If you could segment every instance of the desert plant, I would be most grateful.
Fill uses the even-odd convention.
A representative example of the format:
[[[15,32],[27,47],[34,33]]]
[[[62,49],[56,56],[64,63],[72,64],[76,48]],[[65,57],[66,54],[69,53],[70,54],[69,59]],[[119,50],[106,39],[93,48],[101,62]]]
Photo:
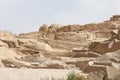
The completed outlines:
[[[69,74],[67,78],[67,80],[89,80],[84,77],[75,73],[76,72],[73,72]]]

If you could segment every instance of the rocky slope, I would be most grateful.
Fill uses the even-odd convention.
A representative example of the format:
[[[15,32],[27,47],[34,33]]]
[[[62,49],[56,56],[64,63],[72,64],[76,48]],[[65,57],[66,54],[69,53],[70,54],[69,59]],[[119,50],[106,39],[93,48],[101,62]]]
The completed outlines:
[[[115,38],[113,38],[115,34],[116,35],[117,35],[120,27],[120,17],[119,15],[115,15],[108,20],[100,23],[96,23],[81,25],[75,24],[77,25],[68,25],[52,24],[49,26],[45,24],[40,27],[39,31],[27,33],[22,33],[18,35],[15,35],[10,32],[4,31],[0,31],[0,66],[3,67],[21,68],[44,69],[74,69],[81,70],[83,74],[87,74],[92,76],[97,75],[102,71],[103,71],[104,75],[102,78],[106,79],[111,79],[120,74],[120,43],[119,39]],[[97,74],[95,74],[96,72],[97,70]]]

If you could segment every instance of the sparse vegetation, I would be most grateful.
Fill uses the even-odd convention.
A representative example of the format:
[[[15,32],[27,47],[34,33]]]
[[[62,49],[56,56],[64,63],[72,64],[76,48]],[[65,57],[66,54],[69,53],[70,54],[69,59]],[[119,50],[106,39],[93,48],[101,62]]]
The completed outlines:
[[[88,80],[86,78],[82,76],[77,74],[74,72],[73,72],[69,74],[67,78],[67,80]]]
[[[79,75],[74,72],[70,72],[72,73],[69,73],[66,80],[88,80],[90,79],[88,79],[83,76]],[[41,79],[44,80],[64,80],[66,79],[56,79],[52,77],[51,79],[47,78],[45,79]]]

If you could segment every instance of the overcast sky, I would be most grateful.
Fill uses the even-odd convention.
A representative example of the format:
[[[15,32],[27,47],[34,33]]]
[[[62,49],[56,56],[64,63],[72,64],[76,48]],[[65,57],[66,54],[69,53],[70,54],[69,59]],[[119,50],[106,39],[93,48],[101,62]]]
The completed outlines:
[[[62,24],[85,24],[87,23],[100,22],[110,18],[109,17],[116,14],[120,14],[120,0],[0,0],[0,30],[6,30],[14,32],[12,33],[16,33],[27,32],[36,31],[39,29],[40,25],[45,24],[57,23]]]

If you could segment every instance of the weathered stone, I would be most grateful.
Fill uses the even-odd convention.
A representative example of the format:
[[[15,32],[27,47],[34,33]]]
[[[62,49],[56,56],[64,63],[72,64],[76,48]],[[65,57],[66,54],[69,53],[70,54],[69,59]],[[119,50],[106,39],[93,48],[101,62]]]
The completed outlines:
[[[8,44],[7,44],[2,41],[0,41],[0,47],[9,47]]]
[[[36,39],[36,40],[40,37],[42,37],[42,34],[38,32],[32,32],[28,33],[22,33],[17,36],[16,37],[16,38],[25,39]],[[41,35],[40,36],[40,34],[41,34]]]
[[[2,64],[3,63],[5,67],[18,68],[24,67],[28,67],[28,66],[22,63],[13,61],[7,60],[2,60]]]
[[[108,66],[112,66],[112,63],[110,62],[99,62],[95,61],[94,64],[97,65],[101,65]]]
[[[17,55],[17,53],[12,49],[10,49],[6,47],[0,47],[0,59],[11,59],[15,60],[15,57],[19,57],[19,55]]]
[[[117,68],[113,67],[106,66],[100,65],[90,65],[92,66],[87,66],[84,70],[84,72],[89,72],[87,73],[94,71],[100,71],[101,70],[105,72],[105,79],[108,80],[106,79],[111,79],[116,76],[117,73],[118,75],[119,71]]]
[[[88,76],[88,79],[91,80],[104,80],[105,75],[104,71],[91,71]]]
[[[11,33],[12,32],[6,31],[0,31],[0,37],[10,37],[8,38],[13,37],[14,37],[16,36]]]
[[[18,42],[17,44],[17,39],[13,38],[0,38],[1,41],[5,43],[10,47],[8,48],[14,48],[19,47]]]
[[[79,47],[84,46],[89,43],[85,42],[87,43],[79,43],[68,41],[57,40],[47,39],[39,39],[39,41],[43,41],[49,45],[53,48],[61,49],[66,50],[70,50],[76,47]]]
[[[108,48],[109,42],[94,42],[89,46],[89,50],[93,52],[99,53],[100,54],[104,54],[108,52],[114,52],[120,49],[120,42],[115,42],[112,47],[113,48],[109,48],[109,46]]]
[[[45,65],[44,68],[49,68],[52,69],[50,68],[55,69],[63,69],[67,68],[67,65],[61,61],[55,60],[51,60],[53,61],[46,61],[42,63],[41,64],[41,65]]]
[[[89,64],[88,65],[89,61],[90,61],[94,60],[96,58],[72,58],[74,59],[66,60],[65,63],[68,64],[72,64],[76,66],[78,68],[82,70],[84,70],[84,68],[86,68]]]
[[[112,21],[120,21],[120,15],[114,15],[109,19]]]
[[[91,38],[90,33],[89,33],[86,31],[82,31],[77,33],[75,32],[63,32],[56,34],[56,35],[55,39],[58,40],[62,40],[72,41],[76,42],[74,41],[79,42],[85,42]]]
[[[104,76],[101,72],[98,72],[101,70],[105,72],[105,78],[103,79],[111,79],[115,77],[119,72],[120,68],[120,50],[119,52],[120,46],[119,36],[118,34],[116,39],[116,37],[114,38],[113,34],[117,34],[119,32],[118,30],[120,22],[119,23],[119,18],[120,16],[113,16],[112,20],[104,21],[106,22],[88,24],[82,25],[66,25],[52,24],[49,26],[45,24],[41,26],[37,32],[23,33],[15,37],[12,33],[3,31],[2,33],[0,30],[0,66],[3,63],[4,66],[9,67],[16,67],[18,68],[25,67],[24,64],[25,62],[25,66],[28,62],[28,68],[35,68],[64,69],[74,69],[80,69],[84,72],[90,73],[91,79],[94,80],[102,80]]]
[[[112,80],[120,80],[120,74],[119,74],[115,76]]]
[[[52,48],[47,44],[38,42],[34,42],[34,43],[25,44],[21,45],[27,48],[32,49],[39,51],[52,51]]]
[[[48,31],[48,25],[44,24],[41,26],[40,27],[39,31],[43,31],[44,32]]]
[[[60,24],[59,24],[54,23],[50,25],[49,28],[50,29],[58,29],[63,26]]]

